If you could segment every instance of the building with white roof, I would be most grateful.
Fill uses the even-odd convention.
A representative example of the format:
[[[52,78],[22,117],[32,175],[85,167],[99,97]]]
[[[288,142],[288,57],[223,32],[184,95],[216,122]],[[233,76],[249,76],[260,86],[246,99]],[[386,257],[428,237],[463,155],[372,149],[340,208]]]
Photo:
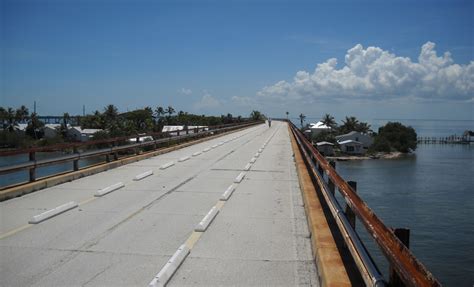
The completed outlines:
[[[16,123],[13,127],[14,131],[21,133],[25,133],[26,131],[26,127],[27,129],[28,124],[24,123]]]
[[[185,126],[183,125],[166,125],[164,126],[163,127],[162,132],[170,132],[171,135],[177,135],[177,132],[182,131],[183,131]],[[194,129],[198,128],[201,130],[199,131],[206,130],[209,128],[206,126],[188,126],[187,128],[189,133],[194,133]]]
[[[321,141],[323,142],[317,142],[316,145],[317,148],[320,153],[325,156],[330,156],[334,155],[334,144],[326,141]]]
[[[373,143],[373,139],[372,136],[355,131],[351,131],[351,132],[342,135],[336,136],[338,143],[349,140],[351,140],[362,143],[364,149],[368,149]]]
[[[352,140],[346,140],[344,141],[338,141],[339,147],[340,145],[341,152],[348,154],[355,154],[360,155],[358,154],[363,154],[367,151],[363,148],[363,144],[360,142]]]
[[[321,121],[320,121],[316,123],[310,123],[309,126],[309,132],[308,131],[307,129],[306,133],[312,133],[310,134],[312,135],[316,135],[324,131],[331,131],[331,127],[330,127],[326,125]]]
[[[69,137],[74,140],[84,142],[90,140],[96,132],[102,131],[102,129],[83,129],[78,126],[73,127],[69,128],[67,132]]]
[[[58,133],[61,127],[61,124],[45,124],[43,128],[44,136],[46,138],[52,138],[58,135]],[[68,123],[67,127],[68,129],[72,127]]]

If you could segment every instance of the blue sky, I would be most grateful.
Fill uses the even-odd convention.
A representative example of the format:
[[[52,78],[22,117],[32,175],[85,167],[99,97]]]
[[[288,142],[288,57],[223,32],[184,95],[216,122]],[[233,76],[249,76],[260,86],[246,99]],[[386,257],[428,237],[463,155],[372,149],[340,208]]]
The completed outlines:
[[[274,117],[283,116],[286,110],[293,115],[303,113],[310,117],[318,117],[327,112],[339,117],[354,115],[367,120],[375,118],[424,118],[473,119],[474,109],[474,42],[474,5],[471,1],[210,1],[11,1],[1,0],[1,86],[0,105],[15,107],[24,104],[31,108],[36,100],[39,114],[81,114],[83,105],[91,112],[113,102],[121,111],[148,106],[172,106],[176,109],[197,113],[248,115],[253,108]],[[419,59],[423,47],[425,60],[422,64]]]

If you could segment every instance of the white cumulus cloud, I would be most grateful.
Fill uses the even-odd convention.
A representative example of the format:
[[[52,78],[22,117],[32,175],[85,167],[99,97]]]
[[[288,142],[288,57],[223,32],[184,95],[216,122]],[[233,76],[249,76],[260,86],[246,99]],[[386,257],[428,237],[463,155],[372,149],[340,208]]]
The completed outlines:
[[[221,102],[206,91],[204,91],[204,94],[200,100],[194,104],[194,108],[197,110],[207,110],[216,108],[221,106]]]
[[[190,95],[192,94],[192,90],[187,88],[181,88],[178,92],[184,95]]]
[[[302,101],[313,102],[317,100],[333,100],[353,98],[357,99],[380,100],[402,98],[411,98],[440,101],[469,101],[473,99],[474,93],[474,60],[466,65],[455,64],[449,52],[438,55],[433,42],[427,42],[422,47],[417,61],[413,62],[410,58],[397,56],[378,47],[364,47],[359,44],[348,50],[345,56],[345,65],[341,68],[337,69],[337,59],[332,58],[323,63],[318,64],[313,73],[298,70],[292,81],[280,81],[270,86],[266,86],[257,93],[257,97],[261,100],[282,101]]]

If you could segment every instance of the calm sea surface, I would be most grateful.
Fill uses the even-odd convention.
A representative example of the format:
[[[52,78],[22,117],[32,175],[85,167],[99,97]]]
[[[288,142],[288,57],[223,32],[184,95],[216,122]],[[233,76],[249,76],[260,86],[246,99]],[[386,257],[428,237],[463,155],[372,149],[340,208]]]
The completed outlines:
[[[414,154],[401,159],[391,160],[372,160],[337,162],[337,170],[347,180],[357,181],[359,194],[384,222],[388,226],[409,228],[411,231],[410,248],[444,286],[473,286],[474,280],[474,145],[434,145],[420,144]],[[460,135],[466,129],[474,130],[474,121],[421,121],[397,120],[405,124],[414,127],[419,136],[428,136],[445,137],[455,134]],[[378,120],[371,123],[374,128],[384,124],[388,120]],[[382,262],[381,256],[376,256],[376,261]],[[387,266],[382,264],[382,271],[386,271]],[[374,246],[370,244],[369,249],[376,250]],[[363,238],[367,239],[366,235],[362,234]]]
[[[420,144],[414,154],[401,159],[387,160],[373,160],[337,162],[337,170],[347,180],[357,181],[359,194],[384,222],[388,226],[409,228],[411,232],[410,247],[414,253],[441,282],[444,286],[474,286],[474,145],[428,145]],[[420,137],[444,137],[456,134],[461,135],[466,129],[474,130],[474,121],[416,120],[390,120],[413,126]],[[21,174],[0,176],[0,187],[20,180],[27,180],[27,172]],[[73,164],[66,164],[43,168],[38,171],[40,176],[71,169]],[[0,159],[0,166],[16,162],[24,162],[27,158],[13,157]],[[375,131],[389,120],[368,120]],[[380,265],[383,272],[387,270],[381,255],[375,255],[375,259]],[[365,242],[372,242],[363,232],[363,228],[357,228]],[[375,252],[378,248],[369,243],[368,249]],[[81,162],[81,165],[92,164],[100,159],[96,159],[89,162]],[[293,121],[298,124],[298,120]]]

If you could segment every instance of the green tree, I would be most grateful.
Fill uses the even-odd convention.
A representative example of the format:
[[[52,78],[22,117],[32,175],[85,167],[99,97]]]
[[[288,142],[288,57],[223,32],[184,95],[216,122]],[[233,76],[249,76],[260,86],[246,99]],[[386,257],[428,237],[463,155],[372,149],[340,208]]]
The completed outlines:
[[[44,125],[44,123],[39,120],[36,113],[32,113],[30,119],[30,121],[26,129],[26,134],[35,139],[39,139],[43,137],[43,131],[42,129]]]
[[[14,127],[16,123],[15,119],[15,115],[16,115],[14,110],[10,107],[8,107],[5,112],[5,118],[7,122],[7,129],[11,132],[15,131],[14,130]]]
[[[417,135],[415,131],[412,127],[408,126],[408,127],[398,122],[389,122],[384,126],[379,128],[379,132],[375,138],[374,145],[374,149],[377,151],[384,151],[393,150],[401,152],[406,153],[417,148]]]
[[[343,124],[340,127],[340,133],[347,133],[356,130],[359,124],[359,121],[353,116],[347,117],[346,115],[345,120],[342,121]]]
[[[165,113],[165,111],[163,107],[159,106],[155,109],[155,113],[157,118],[161,118]]]
[[[334,118],[334,117],[329,114],[325,114],[322,119],[323,124],[324,124],[329,127],[333,128],[333,129],[337,127],[337,124]]]
[[[365,122],[361,122],[357,125],[356,130],[357,131],[363,133],[367,133],[372,132],[371,125]]]
[[[29,115],[29,111],[27,107],[23,105],[21,107],[16,110],[15,116],[15,120],[18,122],[23,122],[27,120]]]
[[[103,117],[101,113],[100,112],[96,110],[93,115],[87,115],[81,118],[81,120],[80,124],[83,129],[89,128],[90,129],[104,129]]]
[[[255,121],[262,120],[263,120],[263,115],[258,111],[257,110],[253,110],[250,115],[250,118]]]
[[[127,126],[127,132],[129,133],[146,132],[151,130],[153,126],[153,111],[149,108],[145,108],[143,109],[135,110],[127,113],[126,116],[126,120],[128,121]]]
[[[339,133],[340,133],[344,134],[353,131],[364,133],[372,132],[371,127],[368,123],[364,122],[360,122],[356,117],[352,116],[348,117],[346,117],[345,120],[341,121],[344,123],[339,128]]]

